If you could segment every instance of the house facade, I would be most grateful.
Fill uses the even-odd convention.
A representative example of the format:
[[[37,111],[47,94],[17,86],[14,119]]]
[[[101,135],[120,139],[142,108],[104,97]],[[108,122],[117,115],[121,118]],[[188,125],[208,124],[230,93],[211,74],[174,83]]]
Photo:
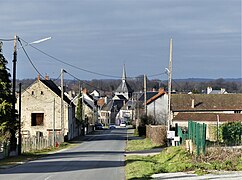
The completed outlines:
[[[22,131],[26,133],[30,136],[43,136],[47,137],[52,136],[53,132],[58,136],[62,135],[62,123],[63,123],[64,136],[69,140],[77,136],[77,129],[75,115],[75,107],[73,103],[64,94],[64,105],[63,118],[65,122],[61,122],[61,91],[56,85],[53,81],[46,79],[42,81],[39,77],[34,83],[21,93],[21,113]],[[19,97],[15,108],[18,108],[19,102]]]
[[[167,121],[168,115],[168,96],[165,92],[164,89],[160,88],[158,93],[147,100],[147,114],[148,116],[152,116],[154,120],[154,124],[160,124],[165,125]]]
[[[124,106],[125,102],[124,100],[111,100],[105,105],[104,105],[100,111],[100,119],[102,123],[107,125],[110,124],[114,124],[119,125],[121,122],[121,118],[120,120],[118,116],[117,116],[123,106]]]

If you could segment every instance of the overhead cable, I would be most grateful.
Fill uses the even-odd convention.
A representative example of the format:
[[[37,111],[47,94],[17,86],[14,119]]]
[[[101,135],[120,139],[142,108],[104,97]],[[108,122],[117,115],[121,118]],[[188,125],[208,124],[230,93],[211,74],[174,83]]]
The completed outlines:
[[[110,75],[96,72],[92,71],[82,68],[76,66],[66,62],[65,61],[55,57],[54,56],[47,53],[32,45],[33,44],[27,44],[31,47],[45,55],[54,60],[62,63],[76,69],[89,73],[94,74],[101,76],[115,78],[120,78],[120,76]],[[153,77],[158,76],[166,73],[158,73],[160,74],[149,75],[146,77]],[[28,42],[24,40],[22,38],[20,39],[26,43],[28,43]],[[126,77],[129,78],[140,78],[138,77]]]
[[[21,47],[22,48],[24,52],[27,57],[27,59],[28,59],[30,63],[38,74],[43,78],[45,77],[39,72],[39,71],[33,63],[26,51],[22,44],[21,40],[19,39],[18,39],[20,43]]]

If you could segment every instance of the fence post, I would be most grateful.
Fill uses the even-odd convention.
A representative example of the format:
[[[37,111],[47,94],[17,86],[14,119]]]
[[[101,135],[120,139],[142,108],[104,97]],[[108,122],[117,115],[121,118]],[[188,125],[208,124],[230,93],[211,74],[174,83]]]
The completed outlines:
[[[197,157],[200,153],[200,124],[198,123],[196,123],[196,142],[195,143],[196,145]]]
[[[206,153],[206,125],[204,122],[202,128],[203,131],[202,136],[203,138],[202,143],[202,147],[203,152],[204,156]]]

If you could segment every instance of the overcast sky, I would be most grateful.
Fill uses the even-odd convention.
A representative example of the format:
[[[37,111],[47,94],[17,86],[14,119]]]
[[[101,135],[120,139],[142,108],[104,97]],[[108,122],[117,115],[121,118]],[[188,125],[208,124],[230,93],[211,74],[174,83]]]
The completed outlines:
[[[2,1],[0,3],[0,38],[13,38],[15,33],[24,40],[30,42],[51,36],[53,39],[34,45],[44,52],[73,66],[61,63],[37,51],[30,46],[26,46],[26,51],[36,67],[41,74],[47,74],[52,78],[58,77],[62,68],[80,79],[108,79],[121,76],[123,64],[126,65],[127,76],[133,77],[146,74],[151,78],[167,79],[167,75],[163,73],[169,62],[169,40],[173,38],[173,78],[241,78],[241,0],[235,0],[67,0],[10,0]],[[18,49],[17,75],[18,79],[37,77],[37,73],[29,62],[22,49]],[[9,60],[8,68],[12,69],[13,42],[4,42],[3,49],[4,57]],[[84,69],[96,73],[89,73],[76,68]],[[64,77],[72,79],[67,73]],[[162,75],[151,77],[154,73]],[[97,74],[109,75],[103,76]]]

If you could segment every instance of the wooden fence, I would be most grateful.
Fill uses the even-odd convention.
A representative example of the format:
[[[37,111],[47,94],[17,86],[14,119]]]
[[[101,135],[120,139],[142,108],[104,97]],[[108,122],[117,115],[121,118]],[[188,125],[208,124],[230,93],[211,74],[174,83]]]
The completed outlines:
[[[39,137],[35,136],[29,137],[23,136],[22,139],[21,153],[28,152],[38,150],[40,150],[55,146],[56,147],[60,145],[63,141],[63,138],[61,134],[56,134],[55,139],[56,140],[53,140],[53,136],[47,136],[49,137],[41,136]],[[0,142],[0,159],[2,159],[9,156],[9,143],[4,143]],[[17,152],[17,149],[16,150]]]

